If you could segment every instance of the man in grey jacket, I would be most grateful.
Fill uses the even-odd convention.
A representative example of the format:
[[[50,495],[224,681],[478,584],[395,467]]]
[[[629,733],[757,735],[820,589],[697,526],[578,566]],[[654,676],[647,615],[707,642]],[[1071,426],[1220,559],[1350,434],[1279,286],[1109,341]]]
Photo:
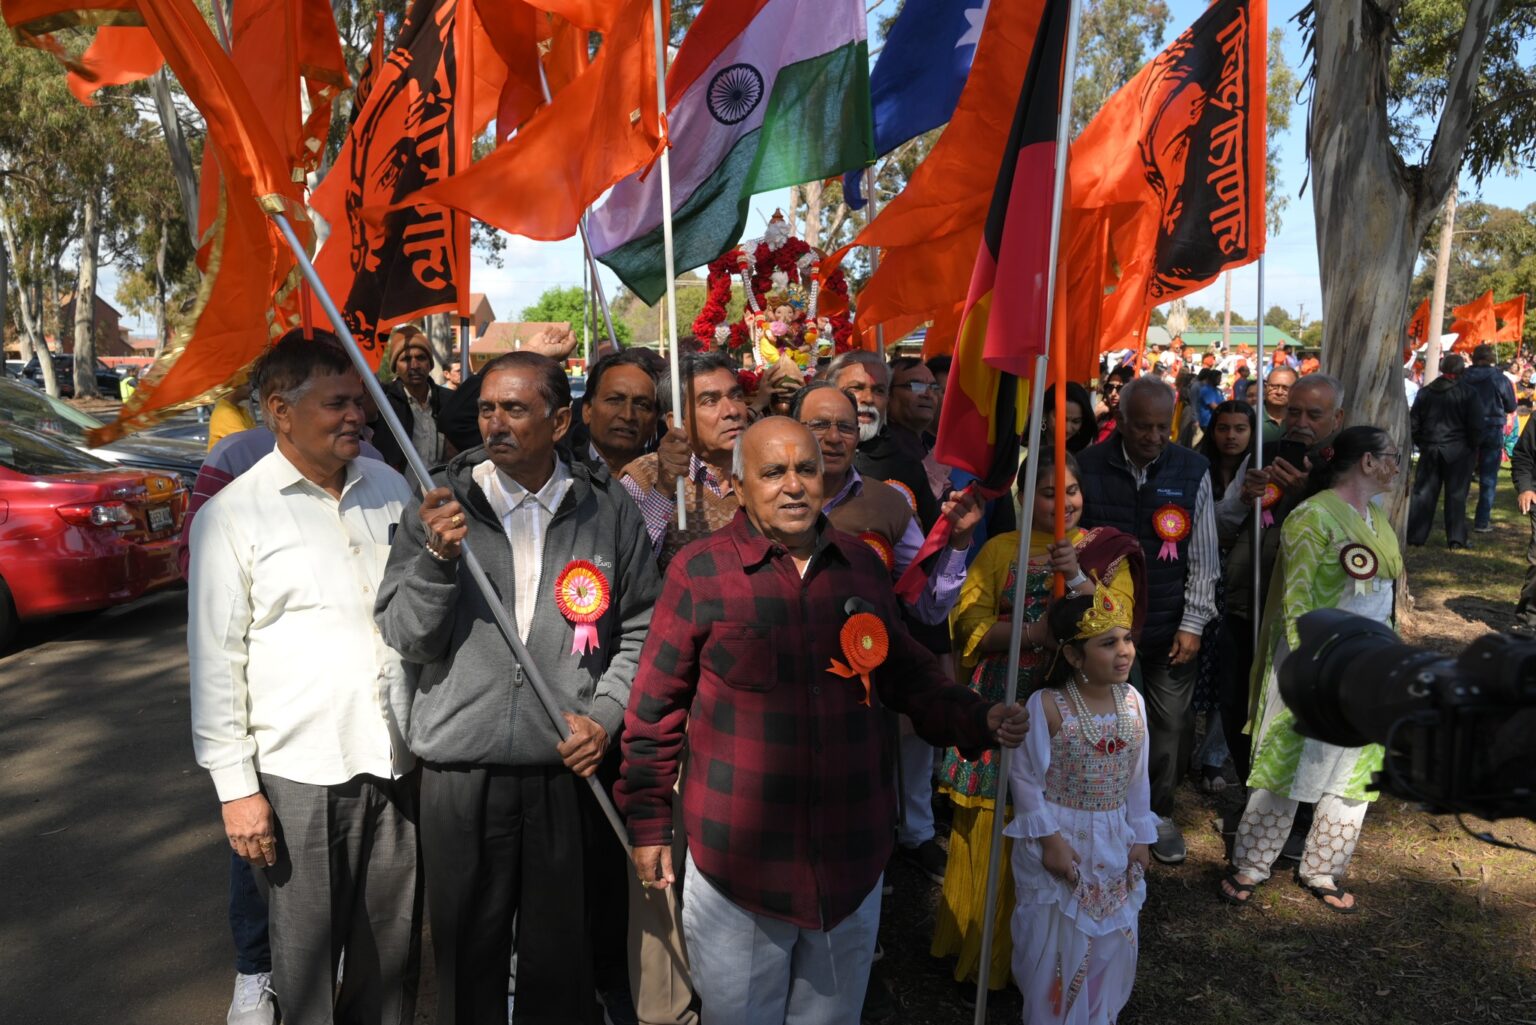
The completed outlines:
[[[555,446],[570,424],[570,385],[558,364],[536,353],[516,352],[495,359],[483,373],[478,422],[484,445],[451,459],[422,500],[407,507],[395,536],[376,608],[378,627],[408,665],[408,692],[399,696],[409,745],[422,762],[420,837],[439,987],[437,1021],[445,1025],[477,1025],[503,1014],[515,915],[519,965],[517,1002],[520,1021],[561,1023],[590,1021],[595,1007],[584,881],[583,803],[592,799],[586,783],[620,727],[660,581],[640,511],[608,476],[558,459]],[[460,564],[461,544],[468,537],[573,732],[563,743]]]

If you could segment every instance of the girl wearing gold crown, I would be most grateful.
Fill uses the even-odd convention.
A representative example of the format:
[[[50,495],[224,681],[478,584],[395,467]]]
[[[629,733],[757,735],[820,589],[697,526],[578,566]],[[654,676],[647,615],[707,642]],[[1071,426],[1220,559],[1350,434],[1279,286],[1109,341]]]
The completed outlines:
[[[1099,587],[1091,595],[1058,600],[1046,618],[1058,646],[1047,687],[1029,698],[1032,728],[1010,764],[1009,783],[1015,814],[1005,833],[1015,838],[1012,865],[1018,903],[1011,922],[1014,978],[1024,996],[1024,1022],[1106,1025],[1115,1021],[1131,995],[1137,964],[1138,915],[1146,894],[1144,876],[1159,820],[1150,810],[1146,718],[1141,695],[1127,682],[1135,653],[1132,603],[1115,588]]]

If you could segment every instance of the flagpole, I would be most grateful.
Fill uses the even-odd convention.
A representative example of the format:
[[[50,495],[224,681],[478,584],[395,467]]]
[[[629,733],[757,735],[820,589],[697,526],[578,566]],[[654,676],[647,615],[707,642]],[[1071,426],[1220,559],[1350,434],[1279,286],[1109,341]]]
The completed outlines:
[[[583,249],[585,263],[590,273],[594,292],[601,311],[610,342],[616,351],[621,348],[614,327],[610,309],[598,272],[598,267],[591,249],[587,228],[587,214],[578,219],[577,226]],[[541,57],[538,66],[542,95],[546,104],[552,101],[552,96],[547,80]]]
[[[303,276],[309,283],[392,435],[399,445],[424,494],[434,486],[430,470],[411,442],[411,437],[389,402],[373,370],[362,353],[351,331],[314,268],[304,248],[285,215],[279,213],[272,215],[292,251]],[[461,560],[503,637],[509,645],[521,671],[562,740],[569,739],[571,732],[548,685],[524,644],[503,603],[472,550],[467,538],[461,543]],[[586,778],[599,805],[627,854],[633,858],[626,830],[597,775]]]
[[[1055,310],[1055,295],[1072,114],[1072,84],[1075,80],[1081,0],[1071,0],[1066,36],[1056,142],[1043,347],[1046,352],[1036,358],[1031,384],[1026,477],[1023,486],[1015,576],[1020,594],[1027,591],[1029,549],[1033,529],[1034,495],[1038,478],[1041,425]],[[985,1025],[997,895],[1012,748],[1004,746],[999,749],[996,790],[982,922],[983,927],[973,1025]],[[1004,703],[1005,707],[1016,702],[1023,630],[1023,602],[1014,602],[1011,619]]]
[[[676,428],[684,428],[680,362],[676,324],[675,263],[672,219],[673,215],[670,162],[670,139],[666,138],[667,110],[666,83],[667,62],[661,0],[653,0],[653,27],[656,49],[656,75],[658,116],[663,127],[663,137],[659,163],[666,290],[665,322],[670,358],[671,405]],[[680,475],[676,483],[676,503],[679,531],[686,530],[686,479]]]
[[[461,386],[468,381],[471,374],[470,370],[471,354],[471,319],[466,316],[460,316],[460,322],[459,347],[460,381]]]
[[[1264,286],[1265,278],[1264,257],[1261,253],[1257,263],[1257,298],[1259,313],[1256,350],[1259,367],[1257,375],[1258,407],[1256,422],[1259,428],[1254,441],[1254,458],[1250,469],[1263,468],[1263,427],[1266,421],[1264,402],[1264,383],[1267,377],[1264,358]],[[1252,639],[1254,657],[1258,653],[1263,604],[1261,585],[1262,566],[1263,498],[1262,494],[1255,498],[1253,512],[1253,570]]]
[[[869,211],[867,223],[872,222],[878,214],[878,208],[876,194],[876,176],[872,165],[865,170],[866,186],[866,200]],[[886,350],[883,323],[876,325],[877,353],[883,360],[886,356]],[[880,260],[878,245],[870,247],[871,278],[878,271]]]

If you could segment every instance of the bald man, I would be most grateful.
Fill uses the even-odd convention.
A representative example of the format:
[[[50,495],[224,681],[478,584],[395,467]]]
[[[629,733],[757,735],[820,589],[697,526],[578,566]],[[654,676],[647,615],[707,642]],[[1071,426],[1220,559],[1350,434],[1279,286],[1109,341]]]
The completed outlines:
[[[682,549],[669,566],[626,715],[619,803],[628,823],[642,886],[665,888],[677,880],[671,858],[674,789],[684,737],[690,747],[682,796],[688,851],[683,920],[694,983],[710,1020],[742,1025],[858,1021],[879,925],[881,876],[892,849],[894,806],[881,706],[908,714],[926,741],[973,751],[1021,742],[1028,722],[1021,707],[992,704],[944,677],[932,655],[906,633],[884,564],[865,543],[830,526],[821,514],[823,491],[821,449],[809,428],[784,417],[769,417],[738,436],[731,475],[742,508],[727,527]],[[870,639],[869,656],[849,666],[841,639],[849,631]]]

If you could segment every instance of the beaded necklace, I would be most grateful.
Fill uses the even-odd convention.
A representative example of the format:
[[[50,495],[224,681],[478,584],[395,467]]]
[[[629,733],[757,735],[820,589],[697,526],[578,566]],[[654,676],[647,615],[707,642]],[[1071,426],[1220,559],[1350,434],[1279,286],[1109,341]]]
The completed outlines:
[[[1097,716],[1089,710],[1077,684],[1077,673],[1068,679],[1064,689],[1079,721],[1079,729],[1087,743],[1093,748],[1105,754],[1113,754],[1134,737],[1135,720],[1129,708],[1127,697],[1129,683],[1114,684],[1111,688],[1116,708],[1116,724],[1113,736],[1106,737]]]

